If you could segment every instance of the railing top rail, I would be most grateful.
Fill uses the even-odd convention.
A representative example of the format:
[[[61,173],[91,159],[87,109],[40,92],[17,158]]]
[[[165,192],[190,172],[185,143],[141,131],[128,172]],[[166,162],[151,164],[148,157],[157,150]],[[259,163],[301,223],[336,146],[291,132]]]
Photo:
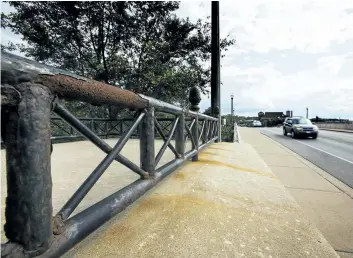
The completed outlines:
[[[209,116],[204,114],[199,113],[198,116],[200,121],[201,120],[205,119],[209,120],[218,121],[218,119],[214,117]],[[190,110],[189,112],[191,112]]]
[[[111,118],[93,117],[77,117],[77,119],[84,121],[92,121],[90,120],[97,121],[129,121],[133,121],[133,117],[115,118]],[[59,116],[51,116],[51,119],[54,120],[61,120],[63,119]]]
[[[174,114],[179,114],[183,113],[183,109],[182,108],[171,104],[151,97],[146,96],[142,94],[139,94],[139,96],[149,102],[149,105],[160,111],[161,111]]]
[[[84,101],[93,104],[103,105],[104,104],[117,105],[128,108],[140,109],[148,106],[148,101],[143,99],[133,92],[116,87],[76,75],[70,72],[40,63],[2,51],[1,52],[1,83],[4,84],[15,85],[22,82],[34,82],[48,87],[53,93],[64,99]]]
[[[189,110],[185,110],[182,108],[154,98],[146,96],[142,94],[138,95],[149,101],[149,105],[153,107],[158,111],[161,111],[173,114],[179,114],[183,113],[186,115],[193,116],[193,117],[197,116],[200,118],[217,121],[217,118],[216,118],[203,114]]]
[[[101,82],[95,81],[58,68],[39,63],[35,61],[12,54],[5,51],[1,51],[1,85],[8,84],[12,86],[25,82],[32,82],[44,85],[54,94],[63,99],[82,101],[96,105],[116,105],[123,107],[137,109],[142,109],[151,106],[160,111],[178,115],[182,113],[189,116],[197,116],[202,119],[217,120],[216,118],[188,110],[182,108],[160,100],[140,94],[136,94],[130,91]]]

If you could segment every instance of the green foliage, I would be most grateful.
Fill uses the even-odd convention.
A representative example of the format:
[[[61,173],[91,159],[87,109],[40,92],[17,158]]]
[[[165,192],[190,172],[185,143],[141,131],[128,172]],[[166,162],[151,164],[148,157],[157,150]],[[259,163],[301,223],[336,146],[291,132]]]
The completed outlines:
[[[234,136],[234,127],[230,125],[225,125],[227,126],[222,126],[222,141],[225,142],[233,142]]]
[[[20,34],[27,45],[17,45],[1,46],[12,50],[16,48],[38,61],[49,63],[74,72],[80,75],[121,87],[136,92],[142,93],[172,103],[186,105],[189,87],[197,85],[203,93],[207,93],[206,87],[210,85],[210,67],[205,67],[205,62],[210,62],[210,31],[211,27],[209,22],[200,20],[194,23],[187,19],[181,19],[172,13],[179,8],[179,2],[134,2],[128,1],[94,2],[57,1],[49,2],[25,2],[16,1],[8,3],[17,10],[16,12],[1,16],[2,28],[10,28],[15,34]],[[220,45],[222,52],[226,51],[228,47],[234,44],[234,40],[227,38],[221,39]],[[115,117],[121,111],[110,107],[108,111],[111,117]]]

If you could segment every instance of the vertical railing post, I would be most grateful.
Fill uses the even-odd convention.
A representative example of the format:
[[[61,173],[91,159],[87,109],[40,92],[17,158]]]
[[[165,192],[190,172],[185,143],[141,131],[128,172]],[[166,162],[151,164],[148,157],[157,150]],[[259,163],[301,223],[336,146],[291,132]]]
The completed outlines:
[[[184,143],[185,137],[185,116],[184,114],[180,114],[179,117],[179,119],[175,133],[175,142],[176,150],[179,154],[181,156],[176,158],[183,158],[184,160],[185,152],[185,141]]]
[[[94,127],[94,122],[93,118],[91,118],[90,123],[90,125],[92,132],[95,132]]]
[[[208,124],[209,123],[208,119],[205,119],[204,123],[205,123],[204,129],[203,133],[204,143],[207,143],[208,142],[208,138],[207,133],[209,127]]]
[[[190,110],[198,113],[199,111],[200,109],[199,104],[201,100],[201,95],[200,91],[198,87],[194,86],[195,87],[190,88],[189,96],[190,106]],[[199,139],[199,130],[198,132],[199,127],[199,123],[198,114],[197,114],[195,118],[195,122],[191,132],[192,134],[192,136],[196,145],[195,148],[197,152],[196,153],[192,158],[192,161],[198,161],[198,157]]]
[[[153,176],[155,172],[155,138],[154,115],[154,108],[149,106],[146,110],[146,114],[141,123],[140,130],[140,160],[141,168],[148,173]]]
[[[214,121],[212,120],[210,120],[209,123],[210,129],[208,134],[208,138],[210,141],[213,137],[212,134]]]
[[[103,121],[105,122],[104,125],[104,130],[105,132],[104,133],[106,138],[108,138],[108,121],[107,120]]]
[[[192,137],[194,138],[195,144],[196,145],[195,148],[197,151],[197,153],[192,157],[192,161],[198,161],[199,142],[199,123],[198,114],[195,118],[195,123],[192,129]],[[195,111],[197,110],[192,110]]]
[[[215,121],[214,133],[213,137],[218,137],[218,121]]]
[[[212,125],[211,138],[212,139],[215,137],[216,133],[215,134],[217,123],[216,121],[213,121]]]
[[[20,257],[24,253],[18,254],[14,253],[19,252],[18,248],[11,250],[14,245],[19,245],[23,252],[33,256],[38,255],[46,251],[50,245],[52,238],[52,191],[51,168],[51,126],[50,119],[53,97],[47,88],[41,85],[28,82],[24,82],[14,87],[9,87],[21,97],[16,106],[8,107],[6,103],[2,103],[2,135],[6,148],[7,188],[7,192],[5,212],[6,222],[4,230],[9,242],[2,247],[2,256],[6,257],[6,253],[10,252],[13,257]]]
[[[121,120],[120,127],[120,137],[124,136],[123,135],[123,120]]]

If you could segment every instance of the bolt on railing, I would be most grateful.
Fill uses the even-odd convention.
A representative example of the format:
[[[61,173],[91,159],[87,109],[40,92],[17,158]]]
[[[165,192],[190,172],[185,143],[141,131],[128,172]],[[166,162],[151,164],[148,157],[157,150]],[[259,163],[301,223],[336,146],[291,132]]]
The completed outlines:
[[[6,148],[7,186],[8,191],[5,212],[6,222],[4,230],[9,242],[2,246],[2,255],[12,257],[58,257],[64,253],[108,220],[123,210],[189,159],[197,161],[199,151],[217,139],[218,131],[218,119],[199,113],[200,93],[196,87],[191,88],[189,98],[191,105],[190,111],[159,100],[75,75],[70,73],[10,54],[2,52],[1,68],[2,126],[1,134]],[[74,130],[82,135],[107,154],[57,214],[53,216],[52,201],[51,160],[51,115],[52,111],[73,128],[68,132],[72,135]],[[120,129],[121,134],[115,146],[111,147],[94,132],[93,122],[90,128],[72,114],[60,103],[60,99],[81,101],[96,105],[114,105],[136,111],[130,127],[126,130]],[[110,164],[115,161],[119,162],[141,177],[141,178],[70,218],[74,210],[103,174]],[[140,141],[140,164],[135,164],[120,153],[127,141],[138,129]],[[169,132],[165,133],[155,112],[163,112],[173,115]],[[175,159],[159,167],[160,160],[168,147],[174,153]],[[154,144],[156,133],[160,135],[164,143],[156,155]],[[189,139],[193,148],[186,152],[185,147]],[[170,142],[174,136],[175,146]]]

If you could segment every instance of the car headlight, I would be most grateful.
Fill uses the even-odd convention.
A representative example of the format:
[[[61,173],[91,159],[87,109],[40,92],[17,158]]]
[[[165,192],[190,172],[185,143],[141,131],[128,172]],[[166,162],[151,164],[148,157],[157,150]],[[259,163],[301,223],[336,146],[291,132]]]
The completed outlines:
[[[294,125],[294,128],[300,131],[303,130],[300,126],[296,125],[295,127]]]
[[[313,129],[314,131],[318,131],[318,127],[317,126],[313,126]]]

